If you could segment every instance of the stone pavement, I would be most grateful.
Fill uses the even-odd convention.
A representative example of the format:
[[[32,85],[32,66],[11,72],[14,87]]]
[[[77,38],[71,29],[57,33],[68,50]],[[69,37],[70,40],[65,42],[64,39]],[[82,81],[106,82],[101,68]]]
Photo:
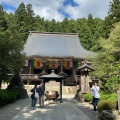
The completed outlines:
[[[0,109],[0,120],[92,120],[88,115],[79,108],[80,104],[75,100],[73,100],[74,95],[70,94],[71,95],[63,95],[63,103],[59,103],[59,100],[55,105],[53,101],[50,101],[50,104],[48,104],[48,101],[45,101],[45,106],[44,108],[40,108],[37,100],[37,104],[36,109],[32,109],[31,106],[31,99],[30,97],[23,100],[19,100],[14,103],[8,105],[1,108]],[[91,113],[93,112],[91,111],[90,111]],[[95,118],[94,120],[96,120]]]

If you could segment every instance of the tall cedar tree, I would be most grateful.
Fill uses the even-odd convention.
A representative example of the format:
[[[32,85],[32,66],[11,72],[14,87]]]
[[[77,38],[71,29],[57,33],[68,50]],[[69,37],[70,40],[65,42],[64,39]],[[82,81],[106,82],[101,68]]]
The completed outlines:
[[[21,33],[21,37],[22,36],[24,41],[26,41],[26,40],[28,36],[29,31],[28,31],[27,26],[28,22],[27,24],[28,21],[27,18],[28,20],[27,15],[27,11],[26,11],[24,3],[22,2],[19,6],[17,10],[15,12],[15,17],[17,21],[17,30],[19,33],[20,35]]]
[[[35,21],[34,15],[35,15],[34,11],[32,9],[32,5],[30,4],[29,3],[26,7],[27,14],[26,19],[27,17],[26,22],[26,27],[28,32],[31,31],[35,30],[34,26],[36,25],[34,25]]]
[[[0,32],[5,31],[7,28],[7,23],[5,19],[4,14],[5,13],[3,9],[3,7],[4,6],[0,5]]]
[[[108,15],[105,19],[104,21],[104,25],[102,37],[107,38],[109,37],[110,31],[114,28],[113,24],[120,21],[120,0],[112,0],[114,1],[110,2],[110,6],[109,4],[110,8],[108,12]]]

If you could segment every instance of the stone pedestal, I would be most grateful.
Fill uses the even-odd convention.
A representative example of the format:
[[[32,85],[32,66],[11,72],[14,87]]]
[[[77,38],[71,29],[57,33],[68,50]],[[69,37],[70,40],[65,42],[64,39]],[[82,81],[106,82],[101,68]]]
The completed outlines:
[[[80,91],[78,95],[78,99],[80,102],[84,102],[84,96],[82,92]]]

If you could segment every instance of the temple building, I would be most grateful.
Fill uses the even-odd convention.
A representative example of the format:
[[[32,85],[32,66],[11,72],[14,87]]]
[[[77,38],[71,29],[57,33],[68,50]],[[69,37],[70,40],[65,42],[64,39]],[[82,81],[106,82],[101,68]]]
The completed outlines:
[[[23,78],[25,84],[33,84],[38,82],[38,84],[40,80],[38,75],[49,74],[51,73],[51,70],[54,70],[56,74],[63,73],[67,74],[67,79],[64,81],[63,82],[64,85],[75,85],[79,84],[80,80],[79,81],[81,74],[79,70],[78,72],[78,67],[82,66],[83,62],[85,59],[85,58],[94,56],[95,53],[91,52],[86,50],[81,46],[79,38],[77,33],[43,33],[31,31],[28,37],[27,41],[25,45],[24,52],[26,53],[26,57],[25,64],[22,69],[21,71],[21,75]]]

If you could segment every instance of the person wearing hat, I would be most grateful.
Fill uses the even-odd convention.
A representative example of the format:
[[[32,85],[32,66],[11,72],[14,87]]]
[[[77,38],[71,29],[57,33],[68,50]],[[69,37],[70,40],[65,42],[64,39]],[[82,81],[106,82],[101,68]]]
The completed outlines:
[[[37,91],[39,96],[39,104],[41,108],[44,108],[44,96],[45,88],[43,80],[42,80],[38,88],[37,87]]]
[[[95,113],[97,109],[98,108],[96,108],[99,101],[100,94],[99,93],[100,88],[101,87],[97,86],[97,83],[93,83],[92,88],[90,90],[92,91],[93,101],[93,106]]]

